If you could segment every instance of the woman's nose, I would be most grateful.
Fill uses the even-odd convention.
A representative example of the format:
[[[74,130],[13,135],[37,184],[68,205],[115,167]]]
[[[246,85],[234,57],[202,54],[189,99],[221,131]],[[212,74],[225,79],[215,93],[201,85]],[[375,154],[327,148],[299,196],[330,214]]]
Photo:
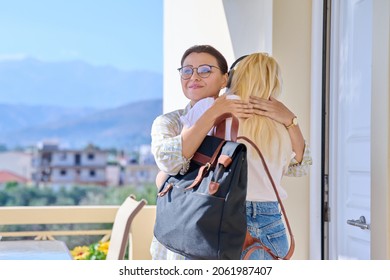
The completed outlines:
[[[202,78],[198,75],[197,68],[195,71],[195,68],[190,78],[192,80],[199,80]]]

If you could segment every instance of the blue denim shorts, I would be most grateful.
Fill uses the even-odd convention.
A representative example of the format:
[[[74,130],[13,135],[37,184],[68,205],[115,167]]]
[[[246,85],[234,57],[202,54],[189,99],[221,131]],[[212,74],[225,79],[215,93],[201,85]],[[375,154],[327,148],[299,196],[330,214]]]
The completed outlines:
[[[289,248],[289,243],[287,238],[286,229],[278,206],[278,202],[253,202],[247,201],[246,205],[247,225],[249,233],[253,236],[261,240],[264,245],[271,249],[274,254],[280,257],[284,257],[287,253]],[[249,259],[254,260],[269,260],[274,258],[264,250],[259,249],[254,251],[254,252]],[[251,248],[251,246],[244,251],[242,255]]]

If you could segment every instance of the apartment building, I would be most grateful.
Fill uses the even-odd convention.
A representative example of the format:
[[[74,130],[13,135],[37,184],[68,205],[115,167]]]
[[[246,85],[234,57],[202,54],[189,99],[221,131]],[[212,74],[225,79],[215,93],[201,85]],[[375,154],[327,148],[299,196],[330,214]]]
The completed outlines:
[[[66,185],[68,184],[75,185],[73,184],[87,185],[89,184],[107,186],[106,172],[107,152],[91,145],[82,150],[70,149],[60,149],[57,144],[42,144],[35,152],[32,163],[33,171],[32,177],[36,184],[45,183]]]

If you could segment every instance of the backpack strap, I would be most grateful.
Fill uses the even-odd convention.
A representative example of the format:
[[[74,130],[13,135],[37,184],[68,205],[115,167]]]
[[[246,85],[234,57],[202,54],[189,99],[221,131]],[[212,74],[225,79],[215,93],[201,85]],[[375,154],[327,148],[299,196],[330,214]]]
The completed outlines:
[[[232,123],[230,129],[230,135],[231,141],[236,142],[237,138],[239,125],[239,121],[237,117],[231,113],[225,113],[218,117],[215,122],[214,125],[216,129],[215,136],[222,139],[225,139],[226,125],[226,119],[231,118],[232,118]]]
[[[251,254],[257,249],[263,249],[267,251],[274,259],[282,259],[287,260],[291,258],[295,249],[295,241],[289,222],[285,209],[273,179],[264,158],[260,150],[254,142],[248,138],[244,136],[239,136],[236,140],[242,139],[251,144],[256,151],[260,157],[264,166],[264,168],[271,183],[282,211],[290,237],[290,246],[288,251],[286,255],[282,258],[273,254],[271,250],[267,247],[258,239],[251,237],[248,231],[244,245],[244,249],[248,247],[255,242],[259,242],[262,246],[255,246],[250,249],[245,255],[243,259],[248,259]]]

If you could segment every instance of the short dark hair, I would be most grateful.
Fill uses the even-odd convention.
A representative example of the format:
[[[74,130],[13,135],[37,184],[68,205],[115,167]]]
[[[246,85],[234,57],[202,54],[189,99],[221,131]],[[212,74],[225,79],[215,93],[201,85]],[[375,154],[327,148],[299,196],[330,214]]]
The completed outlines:
[[[227,73],[228,71],[228,66],[227,62],[225,58],[218,50],[213,47],[209,45],[195,45],[186,50],[183,55],[181,61],[181,66],[183,66],[184,61],[189,54],[194,53],[207,53],[211,55],[216,58],[218,65],[218,66],[223,74]]]

